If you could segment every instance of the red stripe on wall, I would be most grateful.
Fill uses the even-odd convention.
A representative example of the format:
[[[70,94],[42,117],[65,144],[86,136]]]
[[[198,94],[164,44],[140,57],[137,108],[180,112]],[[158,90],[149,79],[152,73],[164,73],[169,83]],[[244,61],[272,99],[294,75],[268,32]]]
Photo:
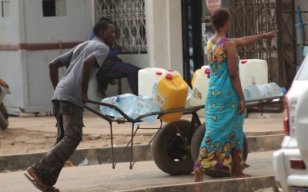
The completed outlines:
[[[29,51],[44,50],[52,50],[63,49],[67,49],[72,48],[82,42],[60,42],[58,43],[21,43],[16,45],[10,44],[0,44],[0,51],[12,51],[25,50]]]

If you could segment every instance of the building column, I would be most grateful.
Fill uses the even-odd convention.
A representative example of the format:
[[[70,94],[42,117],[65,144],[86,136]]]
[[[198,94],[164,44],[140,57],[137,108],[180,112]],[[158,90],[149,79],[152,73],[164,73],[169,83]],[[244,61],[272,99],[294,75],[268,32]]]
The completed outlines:
[[[145,0],[146,21],[147,39],[150,67],[162,67],[167,69],[171,69],[179,71],[182,75],[183,71],[183,65],[182,32],[182,24],[181,5],[181,1],[177,0]]]

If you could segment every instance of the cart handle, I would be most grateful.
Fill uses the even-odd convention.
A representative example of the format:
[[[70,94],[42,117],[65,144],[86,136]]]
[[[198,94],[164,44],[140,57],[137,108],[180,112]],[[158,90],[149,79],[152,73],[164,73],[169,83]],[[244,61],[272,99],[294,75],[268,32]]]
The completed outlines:
[[[183,112],[185,114],[190,114],[194,112],[196,112],[205,107],[203,106],[205,105],[198,105],[200,106],[196,106],[187,108],[181,108],[171,109],[163,111],[156,112],[152,112],[141,115],[134,119],[135,122],[142,121],[140,120],[146,117],[154,115],[158,115],[158,119],[159,118],[164,115],[167,114],[179,112]]]
[[[130,122],[134,122],[134,119],[131,118],[118,107],[112,104],[107,103],[103,102],[94,101],[92,100],[88,100],[88,103],[90,103],[94,104],[108,107],[120,113],[124,118]]]
[[[265,103],[270,102],[277,99],[280,101],[281,100],[285,97],[283,96],[273,96],[275,97],[270,97],[258,99],[248,100],[246,102],[246,106],[252,106],[250,105]]]

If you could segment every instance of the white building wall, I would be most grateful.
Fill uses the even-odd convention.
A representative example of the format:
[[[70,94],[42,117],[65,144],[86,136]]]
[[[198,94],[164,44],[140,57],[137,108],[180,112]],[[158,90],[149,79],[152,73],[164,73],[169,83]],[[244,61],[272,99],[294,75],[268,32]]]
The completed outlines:
[[[183,73],[183,45],[182,26],[181,1],[179,0],[169,0],[169,4],[168,8],[169,12],[169,17],[167,20],[168,24],[168,33],[167,33],[169,37],[168,39],[169,49],[169,68],[175,70],[179,71],[182,75]]]
[[[0,59],[1,57],[0,64],[1,68],[0,71],[0,78],[6,81],[10,87],[11,93],[11,94],[5,97],[5,101],[4,101],[7,106],[9,105],[14,107],[18,107],[23,106],[23,99],[22,99],[24,95],[23,78],[23,72],[20,52],[10,51],[0,51]]]
[[[19,24],[20,22],[19,17],[19,13],[21,10],[19,6],[20,1],[18,0],[11,0],[10,2],[10,6],[8,11],[9,13],[9,17],[4,17],[6,18],[1,17],[0,20],[0,40],[1,44],[8,44],[17,43],[20,41],[19,30],[20,32]]]
[[[93,22],[93,9],[92,2],[88,0],[66,0],[67,6],[66,16],[43,17],[42,4],[42,0],[10,0],[10,14],[8,18],[0,18],[0,25],[3,30],[0,31],[0,47],[2,46],[0,53],[1,60],[0,65],[6,70],[0,70],[0,77],[8,82],[12,93],[5,98],[5,103],[11,112],[48,112],[52,111],[51,100],[53,89],[49,77],[48,63],[57,56],[66,51],[63,49],[47,49],[27,50],[27,48],[21,48],[23,45],[44,44],[48,46],[48,43],[54,43],[81,42],[89,39],[92,30]],[[13,50],[6,50],[2,47],[13,47]]]
[[[23,68],[22,61],[22,56],[21,52],[16,50],[16,48],[19,43],[21,38],[20,35],[21,27],[20,14],[22,11],[22,7],[20,6],[21,0],[9,0],[10,5],[8,10],[9,16],[4,18],[2,16],[0,19],[0,42],[1,46],[6,46],[9,50],[0,50],[0,56],[1,60],[0,61],[0,78],[6,81],[9,85],[12,93],[5,98],[5,104],[11,106],[15,107],[19,107],[24,106],[23,96],[24,96],[25,87],[23,86],[24,78]]]
[[[70,42],[88,40],[90,37],[93,25],[92,16],[92,5],[91,1],[87,0],[66,0],[67,6],[66,16],[43,17],[42,6],[42,0],[22,0],[24,3],[24,15],[25,15],[23,23],[26,23],[24,30],[26,39],[21,40],[30,43],[41,43]]]
[[[153,67],[162,67],[168,69],[173,69],[183,73],[183,66],[182,31],[181,0],[145,0],[146,17],[147,29],[148,50],[150,66]]]

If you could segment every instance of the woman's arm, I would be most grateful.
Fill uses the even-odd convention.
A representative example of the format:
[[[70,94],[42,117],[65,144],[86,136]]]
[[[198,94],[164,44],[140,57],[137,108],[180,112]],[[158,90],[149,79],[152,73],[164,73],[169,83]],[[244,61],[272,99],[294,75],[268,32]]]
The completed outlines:
[[[237,68],[237,63],[236,45],[235,41],[232,41],[232,40],[225,43],[225,47],[227,54],[228,62],[229,74],[231,78],[232,83],[239,97],[240,101],[239,105],[239,109],[238,113],[241,114],[244,112],[245,106],[245,100],[241,84],[239,74]]]
[[[243,46],[253,44],[263,39],[267,39],[270,40],[275,37],[278,31],[279,30],[274,30],[276,31],[273,31],[266,33],[258,35],[247,36],[238,38],[231,39],[235,41],[236,46]]]

